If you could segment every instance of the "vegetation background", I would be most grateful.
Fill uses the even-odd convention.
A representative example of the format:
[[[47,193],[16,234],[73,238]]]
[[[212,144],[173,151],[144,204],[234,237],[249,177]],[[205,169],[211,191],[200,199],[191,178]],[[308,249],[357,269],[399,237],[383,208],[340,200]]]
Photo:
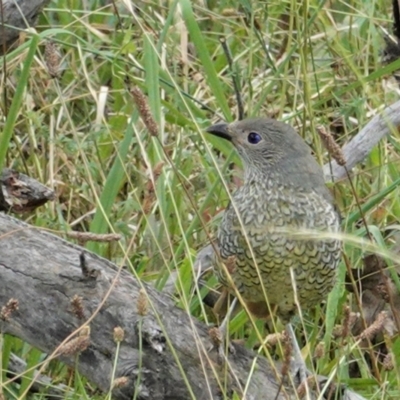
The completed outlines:
[[[0,138],[0,165],[4,160],[8,146],[7,137],[13,134],[5,164],[36,178],[55,190],[58,199],[24,217],[31,224],[61,233],[70,230],[122,234],[122,240],[109,244],[88,243],[87,248],[128,267],[135,276],[162,289],[174,276],[176,304],[209,324],[217,321],[193,289],[193,264],[197,253],[214,236],[220,215],[230,199],[227,190],[233,190],[240,182],[240,162],[229,144],[203,133],[206,127],[220,120],[231,121],[238,118],[240,102],[245,116],[270,116],[290,123],[311,146],[320,164],[328,162],[329,157],[317,133],[317,126],[324,126],[340,145],[346,143],[378,112],[399,99],[399,85],[390,73],[399,62],[383,67],[384,32],[392,30],[392,4],[385,0],[309,1],[284,0],[256,1],[192,1],[187,0],[147,1],[53,0],[44,10],[34,35],[23,36],[19,47],[5,57],[6,72],[0,81],[2,115],[9,115],[7,124],[0,122],[4,134]],[[343,338],[343,319],[349,316],[346,306],[357,312],[363,309],[360,299],[345,290],[346,266],[344,262],[340,267],[339,280],[326,305],[296,320],[304,357],[319,374],[333,377],[369,399],[400,399],[400,342],[384,327],[369,341],[359,341],[354,332]],[[400,181],[399,154],[399,133],[395,128],[391,135],[377,146],[352,176],[353,191],[348,179],[331,185],[343,217],[347,266],[360,269],[367,247],[385,255],[388,265],[392,267],[397,258],[387,251],[396,244],[400,203],[397,187]],[[3,336],[2,341],[2,392],[5,398],[19,398],[33,377],[29,371],[20,383],[7,383],[5,375],[11,350],[32,365],[44,359],[44,354],[13,337]],[[69,385],[64,398],[104,398],[81,376],[59,363],[51,363],[46,372],[57,383]],[[141,120],[131,92],[137,86],[146,94],[151,112],[158,125],[158,134],[151,134]],[[258,336],[242,311],[229,323],[232,337],[244,339],[247,346],[255,346]],[[357,201],[364,206],[364,217],[375,244],[365,245],[366,227],[361,219]],[[216,278],[210,274],[201,295],[217,288]],[[374,321],[376,314],[360,316],[364,328]],[[256,324],[262,335],[269,333],[258,320]],[[391,274],[394,283],[400,287],[396,273]],[[45,394],[35,394],[29,398],[42,398]]]

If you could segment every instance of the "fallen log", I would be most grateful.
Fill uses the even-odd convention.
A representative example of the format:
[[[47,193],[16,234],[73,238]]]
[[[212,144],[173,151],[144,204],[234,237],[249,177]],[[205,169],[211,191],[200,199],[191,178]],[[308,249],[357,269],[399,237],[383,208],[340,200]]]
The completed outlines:
[[[275,398],[279,385],[273,366],[268,365],[266,359],[240,347],[222,364],[215,353],[208,351],[212,344],[207,328],[184,310],[177,308],[172,298],[141,282],[130,274],[110,262],[60,238],[8,216],[0,214],[0,306],[5,310],[12,300],[16,306],[0,324],[1,331],[18,337],[49,355],[48,360],[55,356],[70,366],[77,366],[79,371],[104,392],[108,392],[117,382],[124,385],[113,390],[113,397],[117,399],[132,399],[136,388],[139,399],[217,399],[222,391],[236,391],[241,397],[250,399]],[[84,332],[89,325],[90,331],[85,347],[73,349],[73,344],[79,343],[79,329]],[[116,356],[117,345],[114,339],[114,330],[118,327],[122,329],[124,337]],[[283,390],[278,399],[287,398]],[[79,359],[76,363],[76,353],[81,350]],[[77,303],[81,304],[80,311],[76,311]],[[117,371],[113,378],[114,363]],[[143,313],[143,307],[149,311]]]

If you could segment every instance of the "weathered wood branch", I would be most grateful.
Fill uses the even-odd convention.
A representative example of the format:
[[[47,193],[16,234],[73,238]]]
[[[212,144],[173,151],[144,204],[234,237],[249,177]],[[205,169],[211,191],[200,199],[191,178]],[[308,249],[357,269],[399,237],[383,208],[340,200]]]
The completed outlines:
[[[4,306],[12,298],[18,300],[19,308],[11,314],[8,321],[0,321],[0,327],[2,331],[16,336],[45,352],[50,354],[72,333],[85,322],[77,317],[72,310],[71,300],[76,296],[81,296],[85,319],[90,317],[107,296],[104,304],[91,322],[90,346],[80,354],[78,365],[79,371],[106,393],[112,384],[112,370],[115,360],[116,344],[113,339],[114,328],[120,326],[126,334],[118,356],[116,377],[128,377],[128,383],[114,392],[114,399],[133,399],[134,388],[138,387],[140,399],[191,399],[186,379],[196,399],[217,399],[221,390],[217,382],[217,372],[221,368],[220,381],[224,379],[224,368],[218,366],[217,356],[207,351],[211,344],[207,328],[185,312],[177,308],[171,298],[146,285],[145,289],[149,304],[149,313],[142,318],[137,311],[139,291],[142,286],[132,275],[125,271],[118,272],[115,265],[59,238],[0,213],[0,305]],[[257,358],[257,368],[251,371],[255,355],[239,347],[236,354],[229,357],[230,379],[228,389],[241,392],[250,378],[245,398],[251,399],[274,398],[279,388],[273,370],[262,356]],[[75,366],[75,354],[59,357],[68,365]],[[86,267],[83,272],[80,263],[81,252],[85,253]],[[140,337],[142,337],[142,350],[140,350]]]
[[[43,8],[50,0],[1,0],[0,5],[2,2],[2,7],[0,7],[0,54],[2,54],[5,46],[5,51],[8,51],[11,45],[18,39],[20,31],[36,24],[37,17]]]
[[[65,393],[69,390],[69,386],[62,384],[57,384],[56,386],[52,384],[52,380],[49,376],[41,375],[36,370],[34,381],[32,384],[30,392],[37,393],[46,390],[46,395],[51,398],[57,399],[61,399]],[[23,360],[11,353],[8,366],[7,377],[12,378],[16,376],[23,376],[27,369],[27,363]]]
[[[349,171],[357,164],[363,161],[382,138],[387,135],[393,130],[397,130],[400,125],[400,101],[397,102],[387,107],[370,121],[367,124],[364,128],[346,144],[342,148],[345,157],[347,170]],[[339,180],[347,176],[345,168],[339,165],[333,160],[331,164],[326,164],[323,168],[326,181],[334,181]]]
[[[29,212],[51,200],[53,200],[55,196],[54,192],[49,188],[32,178],[15,170],[6,168],[0,172],[0,211],[19,213]]]

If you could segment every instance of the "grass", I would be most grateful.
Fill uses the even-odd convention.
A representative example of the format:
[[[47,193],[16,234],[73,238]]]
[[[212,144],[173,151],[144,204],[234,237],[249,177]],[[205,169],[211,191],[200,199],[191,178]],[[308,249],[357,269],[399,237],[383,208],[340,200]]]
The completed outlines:
[[[339,144],[345,143],[379,111],[399,99],[399,88],[389,73],[398,67],[399,61],[385,67],[381,64],[382,28],[391,29],[389,2],[353,0],[345,2],[248,1],[192,2],[185,0],[141,2],[135,10],[118,1],[115,6],[98,1],[89,2],[54,0],[45,9],[35,34],[28,34],[20,47],[6,55],[8,76],[1,81],[1,114],[8,115],[0,136],[0,163],[30,174],[55,189],[58,199],[25,217],[30,223],[59,231],[70,230],[121,233],[123,239],[117,244],[89,244],[89,249],[128,266],[132,273],[162,290],[172,272],[177,271],[177,304],[206,322],[214,321],[212,314],[193,293],[193,264],[196,254],[215,234],[221,211],[229,201],[228,191],[236,186],[238,171],[230,168],[231,162],[241,164],[229,144],[204,134],[204,130],[212,121],[237,119],[238,106],[233,86],[233,77],[239,85],[246,116],[267,115],[292,124],[312,147],[319,162],[327,162],[328,156],[316,132],[317,125],[329,126]],[[365,351],[351,334],[345,341],[334,335],[336,326],[343,323],[345,305],[358,309],[357,299],[346,291],[344,285],[346,266],[342,262],[337,286],[330,296],[326,306],[297,320],[299,339],[303,344],[304,355],[311,357],[321,341],[330,349],[315,362],[319,374],[336,373],[336,378],[370,400],[399,398],[399,344],[397,339],[385,337],[385,346],[392,355],[396,368],[388,371],[379,359],[375,370],[367,360],[376,349]],[[392,245],[400,208],[397,192],[400,178],[398,158],[399,133],[394,131],[391,138],[380,143],[354,172],[353,184],[365,218],[376,244],[372,248],[394,264],[396,259],[388,250]],[[350,184],[345,180],[332,186],[344,219],[345,250],[350,268],[360,268],[367,246],[362,239],[366,234]],[[160,128],[158,137],[151,136],[141,120],[130,93],[132,86],[138,86],[147,96],[150,110]],[[242,311],[230,323],[230,333],[252,345],[265,334],[260,323],[250,324]],[[36,351],[14,338],[4,336],[2,349],[3,369],[7,369],[8,355],[11,350],[32,364],[40,359]],[[61,364],[51,364],[60,380],[70,386],[74,395],[91,397],[90,386],[76,373],[72,378]],[[45,42],[52,39],[63,56],[59,79],[49,79],[44,48]],[[21,385],[3,384],[3,392],[10,398],[17,398],[27,388],[24,380]],[[224,39],[233,58],[230,69],[220,39]],[[216,286],[215,277],[210,277],[210,285]],[[392,273],[393,279],[398,285],[397,274]],[[254,332],[255,324],[262,332]],[[358,376],[351,368],[358,367]]]

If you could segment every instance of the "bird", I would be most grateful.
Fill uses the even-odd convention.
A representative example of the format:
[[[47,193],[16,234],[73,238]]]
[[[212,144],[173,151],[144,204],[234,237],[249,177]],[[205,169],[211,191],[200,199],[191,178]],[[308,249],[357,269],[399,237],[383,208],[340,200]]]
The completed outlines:
[[[340,230],[340,217],[331,194],[325,183],[322,169],[313,156],[311,149],[290,125],[274,119],[260,117],[246,119],[230,123],[218,123],[209,127],[206,132],[231,142],[238,152],[244,167],[243,184],[231,196],[231,202],[225,210],[218,228],[217,243],[219,251],[213,264],[217,277],[224,287],[239,296],[249,312],[257,318],[267,318],[273,309],[294,341],[294,333],[290,323],[292,318],[298,311],[310,309],[325,299],[334,286],[341,257],[341,244],[338,234]]]

